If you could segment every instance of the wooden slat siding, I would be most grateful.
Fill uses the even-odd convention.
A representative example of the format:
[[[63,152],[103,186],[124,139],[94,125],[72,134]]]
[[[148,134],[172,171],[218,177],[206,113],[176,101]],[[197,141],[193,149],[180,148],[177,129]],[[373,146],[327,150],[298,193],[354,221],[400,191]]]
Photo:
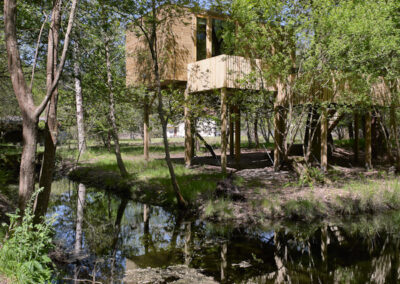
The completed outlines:
[[[170,26],[170,36],[164,31],[168,29],[159,28],[158,34],[158,42],[160,58],[160,72],[162,81],[166,82],[177,81],[181,81],[185,82],[187,79],[187,64],[196,60],[195,36],[196,26],[196,16],[188,10],[183,14],[172,19],[168,26]],[[126,86],[137,86],[141,84],[148,85],[153,85],[151,58],[144,36],[137,37],[133,30],[128,29],[126,32]]]
[[[261,60],[256,60],[252,61],[243,57],[237,56],[220,55],[215,57],[199,61],[188,65],[188,85],[190,92],[198,92],[207,91],[224,87],[231,89],[238,89],[259,90],[265,86],[261,77],[259,77],[253,82],[247,81],[249,75],[253,73],[253,71],[256,76],[261,67]],[[275,90],[271,87],[267,87],[268,90]]]

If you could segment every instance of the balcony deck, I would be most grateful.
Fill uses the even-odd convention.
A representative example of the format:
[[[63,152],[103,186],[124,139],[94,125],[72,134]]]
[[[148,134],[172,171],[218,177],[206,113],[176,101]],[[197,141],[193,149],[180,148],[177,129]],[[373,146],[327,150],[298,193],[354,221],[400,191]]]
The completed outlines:
[[[261,72],[261,60],[252,60],[239,56],[221,55],[188,64],[188,79],[187,84],[189,93],[209,91],[222,88],[248,90],[258,90],[265,89],[273,91],[275,89],[262,79]]]

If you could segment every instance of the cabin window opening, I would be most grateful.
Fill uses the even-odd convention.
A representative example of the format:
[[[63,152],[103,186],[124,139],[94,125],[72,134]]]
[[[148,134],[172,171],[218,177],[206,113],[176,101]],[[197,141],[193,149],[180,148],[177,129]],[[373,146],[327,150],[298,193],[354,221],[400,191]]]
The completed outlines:
[[[224,54],[232,55],[232,52],[228,50],[228,49],[224,41],[224,33],[234,31],[234,27],[233,27],[232,23],[219,19],[212,19],[212,57]]]
[[[201,60],[206,59],[207,55],[206,47],[207,33],[207,21],[205,18],[201,18],[197,17],[197,21],[196,50],[197,51],[196,58],[197,61]]]

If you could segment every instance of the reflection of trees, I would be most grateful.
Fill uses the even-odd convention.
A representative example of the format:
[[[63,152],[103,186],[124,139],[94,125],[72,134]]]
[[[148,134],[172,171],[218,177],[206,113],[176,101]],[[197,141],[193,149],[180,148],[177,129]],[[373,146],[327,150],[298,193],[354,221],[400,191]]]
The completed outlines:
[[[76,227],[75,242],[75,254],[78,255],[80,254],[82,245],[82,240],[83,226],[82,228],[84,217],[84,211],[86,195],[86,186],[83,184],[79,184],[78,188],[77,209]]]
[[[189,266],[191,261],[191,248],[190,250],[191,242],[191,237],[192,233],[191,228],[191,222],[185,222],[185,230],[184,243],[184,247],[185,265]]]
[[[263,229],[261,233],[245,229],[215,230],[201,222],[177,217],[157,207],[150,207],[124,201],[87,189],[85,205],[84,188],[63,193],[54,203],[60,215],[56,221],[57,232],[61,232],[66,241],[66,247],[73,248],[75,256],[84,251],[90,257],[82,259],[79,274],[80,278],[89,278],[94,269],[94,264],[97,260],[98,281],[110,283],[112,278],[116,280],[124,274],[125,257],[129,258],[136,268],[161,267],[177,264],[185,264],[195,268],[203,268],[205,273],[226,282],[242,282],[269,283],[273,280],[277,283],[349,283],[353,282],[362,283],[397,283],[400,273],[399,252],[400,238],[386,232],[390,229],[394,232],[400,231],[399,227],[387,222],[384,227],[369,220],[364,224],[354,223],[347,225],[316,224],[288,227],[278,227],[274,232],[269,228]],[[243,261],[250,263],[250,267],[243,268],[237,265]],[[394,219],[386,217],[382,222]]]
[[[226,279],[227,260],[227,243],[225,242],[223,242],[221,248],[221,280],[223,283]]]
[[[287,259],[287,247],[285,244],[286,242],[281,243],[281,239],[280,234],[279,232],[275,232],[274,239],[275,249],[274,258],[277,269],[275,281],[275,283],[291,283],[291,279],[288,273],[288,271],[286,267]]]
[[[121,227],[121,223],[126,207],[128,203],[128,199],[122,199],[120,204],[118,208],[115,224],[114,232],[114,236],[113,240],[111,258],[111,282],[113,283],[115,275],[115,267],[117,250],[117,246],[119,238]]]
[[[84,211],[86,195],[86,188],[84,184],[79,184],[78,188],[77,207],[76,227],[75,240],[74,253],[77,258],[81,254],[82,242],[83,226],[82,228],[84,217]],[[79,268],[76,264],[74,270],[74,275],[75,283],[76,283],[78,279],[79,269]]]

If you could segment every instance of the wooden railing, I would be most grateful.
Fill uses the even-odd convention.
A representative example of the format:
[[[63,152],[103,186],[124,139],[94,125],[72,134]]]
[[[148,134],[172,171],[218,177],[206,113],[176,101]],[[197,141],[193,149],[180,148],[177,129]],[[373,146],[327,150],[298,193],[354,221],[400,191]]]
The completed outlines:
[[[260,60],[253,60],[238,56],[222,55],[198,61],[194,63],[188,64],[188,86],[189,92],[200,92],[223,88],[257,90],[265,89],[272,90],[274,89],[264,81],[261,75],[262,69]]]

